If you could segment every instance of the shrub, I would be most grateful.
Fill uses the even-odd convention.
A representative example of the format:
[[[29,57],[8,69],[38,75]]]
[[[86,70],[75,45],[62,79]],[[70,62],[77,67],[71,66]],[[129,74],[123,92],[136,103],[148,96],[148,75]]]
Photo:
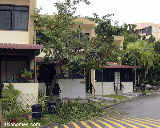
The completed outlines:
[[[101,108],[99,107],[98,107],[92,103],[85,103],[73,102],[70,102],[66,103],[60,104],[56,106],[56,111],[52,116],[52,122],[61,123],[66,123],[71,121],[80,120],[86,120],[92,117],[98,116],[102,114],[103,112]]]
[[[38,95],[38,104],[41,104],[42,108],[43,113],[45,110],[46,112],[46,103],[48,99],[48,95],[47,97],[41,90]]]
[[[20,114],[21,109],[20,105],[17,101],[18,96],[20,95],[20,91],[19,91],[15,89],[14,88],[12,84],[10,84],[6,86],[5,87],[2,92],[1,104],[2,110],[2,115],[7,119],[12,119],[16,117]]]

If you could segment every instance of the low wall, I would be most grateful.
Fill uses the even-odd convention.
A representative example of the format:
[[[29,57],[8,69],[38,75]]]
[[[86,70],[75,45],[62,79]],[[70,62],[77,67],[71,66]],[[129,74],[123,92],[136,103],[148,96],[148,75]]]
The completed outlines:
[[[24,106],[28,105],[30,106],[34,104],[37,104],[38,102],[38,95],[41,90],[43,93],[46,93],[46,88],[44,83],[11,83],[14,87],[16,89],[20,91],[21,93],[19,97],[18,98],[18,102],[22,102],[20,103]],[[5,87],[6,86],[10,83],[4,83],[4,89]]]
[[[132,93],[133,91],[133,82],[122,82],[123,86],[124,84],[123,93]]]
[[[115,94],[114,89],[113,82],[103,82],[103,84],[102,86],[102,82],[95,82],[94,86],[95,90],[95,95],[103,95],[101,94],[106,95]]]
[[[95,82],[94,86],[95,90],[95,95],[103,95],[101,94],[106,95],[115,94],[114,87],[114,82],[103,82],[103,86],[102,87],[102,82]],[[122,93],[128,93],[133,92],[133,82],[123,82],[121,83],[125,86],[124,87],[122,91]]]
[[[64,98],[85,98],[86,96],[86,88],[84,80],[85,81],[84,79],[59,79],[59,85],[61,90],[61,94],[60,96]]]

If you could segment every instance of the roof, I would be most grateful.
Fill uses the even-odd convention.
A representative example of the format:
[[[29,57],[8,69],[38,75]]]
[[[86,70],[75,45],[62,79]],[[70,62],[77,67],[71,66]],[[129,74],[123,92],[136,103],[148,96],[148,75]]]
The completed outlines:
[[[131,68],[129,69],[136,68],[140,68],[140,66],[135,66],[123,65],[107,65],[103,67],[106,68],[120,68],[118,69],[123,68],[123,69],[126,68]]]
[[[143,29],[150,26],[155,25],[152,23],[137,23],[136,25],[136,29]]]
[[[25,50],[29,49],[34,50],[38,50],[43,48],[43,45],[31,44],[18,44],[4,43],[0,43],[0,49],[25,49],[23,50],[27,49]]]

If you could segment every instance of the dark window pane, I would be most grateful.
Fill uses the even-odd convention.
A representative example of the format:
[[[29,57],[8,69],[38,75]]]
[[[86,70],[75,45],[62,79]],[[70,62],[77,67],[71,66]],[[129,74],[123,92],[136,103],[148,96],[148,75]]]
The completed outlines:
[[[13,9],[13,6],[9,5],[0,5],[0,10],[5,11],[3,10],[7,10],[8,11]]]
[[[29,8],[28,6],[15,6],[14,9],[16,11],[24,11],[28,12]]]
[[[98,82],[103,82],[101,81],[106,82],[114,82],[114,72],[110,69],[104,69],[103,72],[103,77],[102,75],[102,71],[98,70],[95,71],[95,80]],[[102,81],[102,79],[103,79],[103,80]]]
[[[7,30],[11,29],[11,18],[12,20],[11,16],[11,12],[9,11],[0,11],[0,29]]]
[[[95,78],[96,82],[102,82],[102,71],[98,70],[96,70],[95,73]]]
[[[103,81],[106,82],[114,82],[114,71],[113,73],[112,69],[104,69],[103,72]]]
[[[121,82],[132,82],[133,80],[133,75],[131,70],[125,70],[123,71],[122,71],[120,75],[121,75]]]
[[[16,30],[28,30],[28,21],[29,17],[28,14],[29,16],[28,12],[22,11],[14,11],[14,16],[13,20],[14,24],[13,29]]]

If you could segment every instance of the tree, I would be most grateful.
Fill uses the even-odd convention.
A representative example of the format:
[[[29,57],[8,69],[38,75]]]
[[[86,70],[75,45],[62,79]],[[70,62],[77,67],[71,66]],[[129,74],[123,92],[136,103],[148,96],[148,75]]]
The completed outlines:
[[[72,0],[74,1],[69,0],[65,0],[65,2],[59,2],[55,4],[56,9],[57,7],[58,13],[53,16],[46,16],[48,15],[43,16],[39,15],[39,12],[36,12],[33,18],[34,18],[35,29],[40,36],[37,37],[44,37],[42,38],[38,38],[38,42],[41,42],[44,46],[46,48],[42,51],[46,53],[46,58],[48,58],[48,62],[57,62],[60,67],[61,71],[60,75],[65,73],[65,71],[71,70],[77,68],[86,69],[84,70],[88,71],[91,69],[95,69],[103,67],[104,63],[105,65],[107,61],[116,61],[116,58],[118,58],[118,54],[116,52],[116,46],[109,43],[112,36],[111,37],[110,31],[105,30],[108,35],[106,38],[105,34],[101,34],[97,32],[97,36],[89,39],[84,34],[81,39],[80,36],[81,28],[79,27],[79,23],[75,22],[76,16],[75,17],[76,6],[81,2],[85,2],[87,5],[89,2],[85,0]],[[102,24],[98,25],[96,28],[96,30],[100,29],[98,27],[102,25],[103,26],[103,22]],[[97,20],[101,21],[104,19],[98,19],[97,17]],[[107,27],[103,28],[103,27],[100,28],[105,29],[109,28]],[[110,24],[108,20],[107,22]],[[104,24],[106,23],[105,21]]]
[[[158,63],[160,58],[159,59],[159,55],[155,52],[154,47],[154,43],[149,43],[146,41],[139,41],[141,40],[138,41],[133,43],[133,42],[128,44],[126,51],[125,49],[124,51],[123,62],[124,64],[133,65],[137,65],[142,67],[140,68],[143,68],[145,72],[144,73],[143,75],[142,73],[142,79],[145,78],[146,80],[148,72],[153,68],[154,68],[155,64],[157,64]]]
[[[121,26],[121,30],[122,29],[120,34],[124,36],[124,46],[123,44],[124,48],[125,49],[126,49],[129,42],[135,42],[140,39],[140,35],[136,32],[136,25],[134,24],[124,24]]]
[[[149,37],[150,38],[146,40],[149,42],[155,42],[156,40],[154,36],[152,35]]]

